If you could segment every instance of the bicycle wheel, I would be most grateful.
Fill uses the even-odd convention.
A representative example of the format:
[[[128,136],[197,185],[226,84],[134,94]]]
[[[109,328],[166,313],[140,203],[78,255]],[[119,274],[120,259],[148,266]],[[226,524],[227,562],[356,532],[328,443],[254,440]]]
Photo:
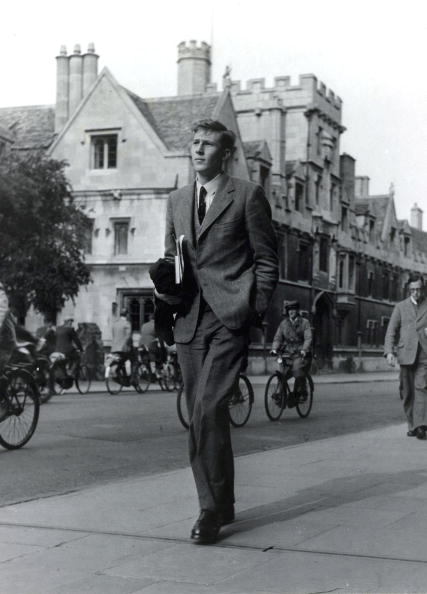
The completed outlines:
[[[51,396],[56,395],[60,395],[64,393],[64,388],[58,383],[57,376],[58,372],[62,374],[63,369],[61,361],[53,363],[53,364],[50,370],[51,378]]]
[[[136,370],[136,377],[134,383],[135,390],[139,393],[143,393],[147,391],[150,385],[150,379],[151,373],[149,369],[144,363],[140,363]]]
[[[75,380],[77,389],[80,394],[85,394],[89,391],[91,384],[91,380],[89,371],[88,367],[84,364],[78,366],[76,373]]]
[[[164,365],[162,372],[162,380],[166,391],[173,391],[175,387],[174,374],[174,370],[171,364],[168,363]]]
[[[281,416],[285,406],[285,392],[286,388],[281,375],[278,371],[270,376],[265,389],[264,400],[266,414],[271,421],[277,421]]]
[[[110,395],[114,395],[119,394],[123,388],[124,381],[124,375],[123,368],[116,361],[107,366],[105,373],[105,380],[107,389]]]
[[[177,402],[176,400],[178,418],[185,429],[189,429],[189,419],[185,395],[183,388],[180,388],[177,393]]]
[[[50,400],[53,395],[53,392],[51,387],[49,363],[46,359],[37,361],[37,365],[34,377],[38,387],[40,403],[42,404],[46,403]]]
[[[235,427],[241,427],[246,424],[250,416],[254,400],[254,394],[252,386],[249,380],[245,375],[241,374],[239,377],[235,387],[234,392],[229,402],[229,415],[231,424]]]
[[[0,444],[7,449],[11,450],[20,448],[26,444],[32,436],[36,428],[38,422],[40,405],[37,388],[31,375],[25,371],[19,370],[14,370],[8,374],[8,384],[6,390],[8,412],[6,417],[0,423]]]
[[[314,389],[313,380],[309,374],[305,379],[306,394],[298,396],[296,407],[298,415],[302,418],[308,417],[312,407],[313,399],[313,395]]]

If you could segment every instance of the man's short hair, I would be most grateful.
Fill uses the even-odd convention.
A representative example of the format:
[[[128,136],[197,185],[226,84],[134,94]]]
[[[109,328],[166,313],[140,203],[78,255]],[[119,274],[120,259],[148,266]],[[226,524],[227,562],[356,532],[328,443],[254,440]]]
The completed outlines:
[[[420,273],[411,273],[409,277],[408,284],[420,281],[422,285],[423,287],[425,283],[424,278]]]
[[[200,129],[212,131],[221,133],[220,140],[222,148],[232,151],[234,147],[235,143],[236,137],[235,133],[231,130],[227,129],[226,126],[219,121],[210,119],[203,119],[194,123],[192,129],[193,133],[195,133]]]

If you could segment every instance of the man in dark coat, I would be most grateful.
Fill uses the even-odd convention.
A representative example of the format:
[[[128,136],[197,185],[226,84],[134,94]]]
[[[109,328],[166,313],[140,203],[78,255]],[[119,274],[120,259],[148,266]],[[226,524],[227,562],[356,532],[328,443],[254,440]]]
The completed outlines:
[[[81,342],[73,326],[73,318],[67,318],[62,326],[57,327],[56,334],[55,351],[62,353],[66,356],[69,364],[69,371],[70,375],[73,375],[76,366],[79,359],[79,355],[78,352],[83,353],[83,348]]]
[[[192,184],[172,192],[168,203],[166,221],[165,258],[174,258],[177,252],[177,242],[183,237],[184,271],[181,294],[182,305],[178,309],[174,324],[174,333],[179,361],[182,371],[190,419],[189,452],[201,510],[199,518],[191,531],[191,538],[198,543],[212,543],[216,541],[220,526],[234,520],[234,466],[228,415],[228,401],[248,348],[250,325],[259,324],[265,313],[278,279],[278,262],[275,233],[271,222],[271,210],[262,188],[248,181],[230,177],[223,170],[233,150],[235,137],[221,122],[205,120],[195,124],[191,153],[196,179]]]
[[[286,315],[278,327],[273,340],[271,354],[276,355],[280,353],[282,357],[285,370],[290,372],[295,379],[295,388],[294,393],[302,393],[306,390],[304,379],[309,369],[311,361],[312,337],[312,331],[309,321],[300,315],[300,306],[298,301],[284,301],[283,309]],[[287,406],[293,406],[297,403],[295,399],[290,399]]]

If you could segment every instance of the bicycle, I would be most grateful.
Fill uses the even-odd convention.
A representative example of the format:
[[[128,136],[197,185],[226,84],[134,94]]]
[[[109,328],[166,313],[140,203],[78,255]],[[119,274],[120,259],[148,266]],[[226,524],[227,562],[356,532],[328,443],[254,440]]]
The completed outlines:
[[[50,374],[50,384],[51,392],[50,396],[54,395],[60,395],[66,390],[70,389],[75,383],[77,389],[80,394],[84,394],[88,393],[91,385],[91,378],[87,365],[81,362],[81,357],[79,354],[74,368],[71,374],[68,365],[70,361],[64,353],[56,352],[52,352],[49,358],[51,363]]]
[[[289,387],[288,380],[292,376],[290,368],[286,373],[278,370],[273,373],[269,378],[266,385],[264,397],[264,403],[267,416],[272,421],[278,421],[282,415],[285,408],[290,408],[290,401],[294,399],[296,411],[301,418],[306,418],[310,413],[313,401],[314,385],[313,380],[308,372],[305,377],[305,389],[297,392]],[[277,363],[282,364],[282,357],[277,357]]]
[[[179,390],[183,384],[181,370],[177,358],[176,353],[169,353],[166,362],[162,363],[157,369],[156,365],[156,373],[160,388],[165,391],[170,391]]]
[[[117,353],[112,353],[107,355],[105,369],[105,379],[107,390],[111,395],[116,395],[120,393],[124,387],[128,387],[133,386],[138,393],[143,393],[147,391],[151,381],[150,377],[151,375],[149,365],[145,362],[144,349],[138,349],[138,355],[135,361],[131,361],[131,374],[129,375],[126,369],[126,357]]]
[[[228,407],[229,420],[234,427],[242,427],[246,424],[250,417],[254,401],[254,391],[251,383],[247,376],[243,374],[239,374],[238,380],[237,380],[232,394],[229,400]],[[178,390],[176,403],[178,418],[185,429],[189,429],[189,420],[187,407],[185,399],[184,389],[182,385]]]
[[[32,365],[32,361],[15,363],[12,356],[12,361],[6,365],[0,380],[0,445],[9,450],[19,449],[25,445],[33,435],[38,423],[40,406],[39,393],[37,385],[33,376],[30,371]]]

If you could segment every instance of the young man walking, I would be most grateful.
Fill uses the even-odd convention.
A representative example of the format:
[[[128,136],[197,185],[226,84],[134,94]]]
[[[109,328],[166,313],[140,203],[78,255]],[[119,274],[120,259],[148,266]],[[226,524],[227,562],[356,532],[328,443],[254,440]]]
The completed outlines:
[[[230,177],[224,172],[226,163],[234,148],[235,134],[218,121],[204,120],[194,125],[191,156],[196,176],[195,183],[174,191],[169,198],[166,221],[165,254],[167,259],[176,255],[176,239],[183,235],[184,275],[182,286],[182,301],[175,320],[174,333],[179,361],[182,371],[190,418],[189,453],[200,505],[200,515],[191,532],[191,537],[196,543],[215,543],[221,526],[234,520],[234,466],[228,415],[228,400],[248,347],[250,325],[259,324],[265,313],[278,279],[278,264],[276,243],[269,204],[261,187],[247,181]]]

